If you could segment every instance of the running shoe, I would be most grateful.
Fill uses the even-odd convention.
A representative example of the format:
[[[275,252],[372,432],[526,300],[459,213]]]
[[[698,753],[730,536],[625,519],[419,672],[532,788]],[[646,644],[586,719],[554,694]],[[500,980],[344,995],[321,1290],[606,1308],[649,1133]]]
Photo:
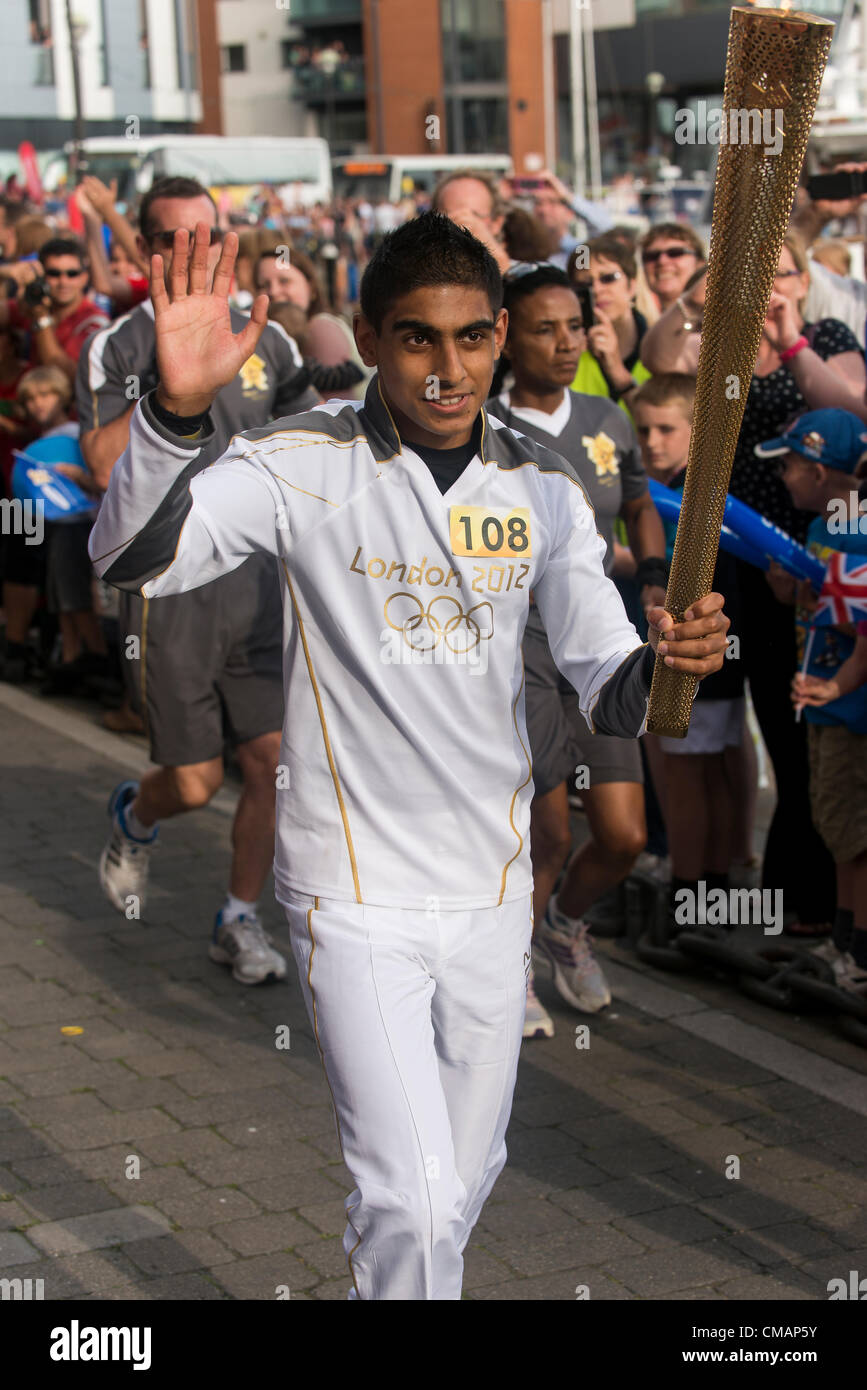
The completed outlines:
[[[132,920],[138,919],[143,913],[146,900],[150,855],[159,835],[157,827],[147,840],[135,839],[126,828],[125,811],[138,793],[138,782],[126,781],[118,785],[111,795],[108,810],[112,825],[110,838],[100,857],[99,878],[103,891],[114,907]]]
[[[540,1037],[550,1038],[554,1036],[554,1023],[547,1011],[539,1000],[535,992],[533,971],[531,967],[529,974],[523,1030],[524,1039]]]
[[[858,996],[867,999],[867,969],[858,965],[851,953],[846,952],[838,966],[834,967],[836,985],[847,992]]]
[[[238,982],[249,985],[262,983],[268,980],[283,980],[287,973],[286,959],[273,948],[273,940],[264,930],[258,916],[243,914],[224,923],[222,909],[216,916],[212,942],[209,947],[209,958],[216,963],[232,966],[232,975]]]
[[[840,951],[831,939],[823,941],[820,945],[809,948],[809,954],[827,963],[836,971],[845,959],[845,953]]]
[[[602,971],[592,953],[589,942],[589,925],[583,921],[573,921],[562,914],[551,901],[544,918],[533,937],[533,963],[544,967],[553,977],[554,984],[561,997],[574,1008],[584,1012],[595,1013],[611,1003],[611,993]]]

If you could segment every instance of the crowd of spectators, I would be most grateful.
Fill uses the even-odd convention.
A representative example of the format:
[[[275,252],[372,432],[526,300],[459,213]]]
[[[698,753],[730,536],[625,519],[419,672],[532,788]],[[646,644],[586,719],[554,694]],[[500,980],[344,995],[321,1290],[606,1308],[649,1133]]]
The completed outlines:
[[[698,230],[683,222],[655,223],[641,234],[617,224],[606,206],[583,201],[547,170],[534,181],[499,180],[467,168],[396,204],[355,198],[288,210],[274,189],[261,189],[241,233],[232,304],[242,313],[265,291],[271,320],[290,340],[311,385],[324,400],[363,396],[371,375],[356,350],[351,325],[364,266],[384,235],[428,206],[466,227],[492,251],[504,278],[511,330],[492,386],[491,409],[565,455],[588,489],[609,542],[606,564],[640,628],[649,597],[663,593],[674,535],[649,502],[647,479],[679,492],[689,448],[706,279],[706,248]],[[736,658],[701,690],[687,741],[644,738],[642,754],[622,749],[582,796],[592,838],[562,882],[549,921],[574,923],[641,861],[672,889],[743,882],[784,890],[787,932],[818,941],[842,986],[867,997],[867,624],[832,623],[816,643],[809,636],[818,594],[774,562],[766,569],[721,553],[716,578],[737,638]],[[852,269],[863,262],[857,200],[813,204],[802,190],[780,259],[735,457],[730,493],[826,562],[834,549],[867,554],[867,523],[857,509],[867,460],[866,284]],[[64,219],[29,204],[17,183],[0,200],[0,478],[5,499],[18,495],[12,472],[34,443],[61,435],[75,442],[82,412],[80,358],[96,335],[147,300],[151,253],[171,250],[171,229],[152,231],[118,209],[113,189],[88,175],[75,192],[77,237]],[[0,539],[5,629],[0,678],[98,702],[111,728],[143,731],[142,714],[124,700],[116,606],[93,580],[87,557],[88,518],[48,525],[41,546],[8,526]],[[543,915],[571,844],[564,808],[570,777],[559,772],[549,787],[538,785],[533,844]],[[776,805],[765,840],[758,844],[755,829],[759,739],[773,770]],[[108,477],[80,453],[52,466],[97,504]],[[587,735],[566,731],[559,749],[567,762],[583,762]],[[826,521],[834,505],[850,509],[845,543]],[[206,191],[177,179],[164,198],[198,198]],[[231,211],[220,207],[212,244],[231,227]],[[292,63],[305,67],[322,55],[297,49]],[[587,1008],[607,1002],[598,979]]]

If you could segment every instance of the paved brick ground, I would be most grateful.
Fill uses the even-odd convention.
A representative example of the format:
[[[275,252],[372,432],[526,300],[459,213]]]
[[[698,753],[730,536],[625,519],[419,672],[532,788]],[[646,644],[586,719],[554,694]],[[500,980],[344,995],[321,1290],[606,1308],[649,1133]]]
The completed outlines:
[[[106,906],[94,872],[106,829],[105,800],[120,771],[116,763],[5,708],[0,709],[3,732],[0,826],[0,1277],[44,1278],[47,1299],[273,1299],[278,1286],[288,1285],[292,1298],[344,1299],[349,1285],[340,1239],[348,1178],[340,1159],[327,1092],[293,972],[287,985],[245,990],[206,958],[207,932],[224,885],[230,820],[212,809],[165,827],[146,924],[127,922]],[[510,1158],[468,1249],[465,1288],[469,1299],[572,1299],[584,1284],[592,1299],[826,1299],[827,1280],[867,1268],[865,1116],[740,1055],[685,1032],[676,1019],[641,1008],[643,974],[631,974],[630,1000],[590,1023],[590,1049],[575,1048],[576,1016],[549,998],[558,1027],[555,1040],[525,1045],[510,1132]],[[837,1041],[834,1066],[863,1073],[867,1053]],[[274,1030],[289,1024],[292,1049],[277,1051]],[[740,1158],[740,1179],[724,1176],[729,1155]],[[275,909],[268,916],[289,953]]]

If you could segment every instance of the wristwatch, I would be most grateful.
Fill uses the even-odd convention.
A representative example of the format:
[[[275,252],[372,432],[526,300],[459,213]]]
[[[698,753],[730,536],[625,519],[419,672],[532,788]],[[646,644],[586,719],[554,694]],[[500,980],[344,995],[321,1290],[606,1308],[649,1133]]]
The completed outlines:
[[[40,330],[54,327],[54,319],[49,315],[44,315],[35,320],[35,327]]]

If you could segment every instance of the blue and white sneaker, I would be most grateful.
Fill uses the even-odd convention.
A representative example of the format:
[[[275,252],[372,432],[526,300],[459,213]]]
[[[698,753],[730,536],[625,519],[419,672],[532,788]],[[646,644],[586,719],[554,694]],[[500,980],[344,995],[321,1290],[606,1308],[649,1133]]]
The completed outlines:
[[[245,914],[224,923],[222,909],[216,916],[212,942],[209,947],[209,956],[213,962],[232,966],[232,975],[238,982],[249,985],[262,983],[268,980],[283,980],[287,975],[286,959],[273,948],[273,940],[264,930],[258,916]]]
[[[126,828],[125,811],[138,793],[138,782],[124,781],[115,788],[109,801],[108,812],[112,822],[111,836],[99,860],[99,880],[104,893],[115,908],[131,920],[137,920],[143,913],[146,901],[150,854],[158,838],[157,827],[147,840],[136,839]]]
[[[534,975],[531,967],[528,980],[523,1031],[523,1039],[540,1037],[553,1038],[555,1030],[553,1020],[536,995],[534,985]]]
[[[574,1008],[582,1012],[595,1013],[611,1003],[611,992],[603,973],[591,951],[588,938],[589,926],[586,922],[570,919],[560,912],[552,898],[544,918],[533,936],[533,963],[552,975],[554,984],[561,997]]]

